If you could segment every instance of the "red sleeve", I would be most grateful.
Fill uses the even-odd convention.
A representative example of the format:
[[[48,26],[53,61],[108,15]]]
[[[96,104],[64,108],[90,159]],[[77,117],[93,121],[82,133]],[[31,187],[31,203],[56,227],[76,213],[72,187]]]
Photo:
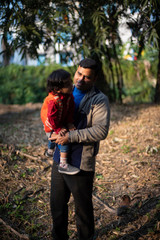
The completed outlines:
[[[62,127],[61,123],[58,118],[58,107],[59,109],[58,103],[57,105],[55,101],[50,101],[48,105],[48,113],[47,115],[49,123],[52,125],[54,131],[58,134],[58,133],[61,129]]]
[[[73,123],[74,119],[74,115],[75,107],[74,98],[72,94],[71,95],[71,96],[69,104],[69,109],[68,107],[69,110],[67,114],[67,123]]]

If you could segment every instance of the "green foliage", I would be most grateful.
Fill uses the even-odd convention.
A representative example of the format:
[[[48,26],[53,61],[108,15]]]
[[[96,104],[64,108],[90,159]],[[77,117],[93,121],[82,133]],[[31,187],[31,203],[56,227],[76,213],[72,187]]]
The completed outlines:
[[[13,65],[14,64],[4,67],[0,67],[0,103],[9,104],[23,104],[31,102],[34,103],[39,102],[43,102],[44,97],[47,95],[46,88],[46,80],[49,74],[53,71],[59,68],[63,68],[71,73],[72,79],[76,70],[76,66],[72,67],[63,67],[57,64],[45,66],[36,66],[38,67],[31,66],[27,66]],[[154,94],[154,88],[150,82],[146,75],[143,61],[138,61],[134,62],[125,60],[121,60],[121,65],[123,73],[124,81],[124,86],[122,89],[122,95],[123,99],[129,96],[132,100],[132,102],[152,102]],[[114,60],[112,64],[115,83],[114,87],[109,71],[109,67],[105,64],[104,70],[106,81],[109,85],[108,94],[110,101],[118,99],[117,78],[115,66]],[[157,70],[154,63],[153,65],[151,61],[151,67],[149,71],[149,78],[156,78]],[[97,87],[104,89],[103,88],[101,81],[98,81]],[[137,72],[139,72],[140,79],[137,78]]]
[[[150,59],[150,67],[148,70],[148,75],[146,75],[145,65],[143,59],[142,60],[132,61],[121,59],[121,67],[123,74],[123,80],[124,84],[122,88],[122,96],[123,100],[128,98],[129,102],[135,103],[142,102],[153,102],[154,98],[155,89],[153,83],[153,79],[156,79],[157,73],[157,64],[154,63],[158,61],[155,61],[155,56],[153,55],[149,58],[149,54],[147,58]],[[112,66],[114,78],[114,86],[109,69],[110,68],[106,65],[105,64],[104,71],[106,79],[106,80],[109,84],[110,87],[108,95],[110,99],[110,101],[117,101],[119,92],[117,86],[117,81],[118,81],[116,72],[115,63],[116,62],[112,61]],[[101,84],[100,81],[99,84]]]
[[[100,179],[104,179],[104,176],[101,174],[96,174],[96,178],[99,180]]]
[[[147,81],[140,83],[136,82],[136,84],[130,88],[128,89],[126,89],[125,93],[126,95],[131,97],[132,101],[132,102],[136,103],[149,102],[153,102],[154,97],[154,93],[155,91],[152,85]]]
[[[124,80],[123,97],[124,98],[128,96],[130,96],[132,101],[137,103],[140,102],[153,102],[155,90],[152,84],[151,80],[152,78],[156,79],[157,69],[152,65],[154,65],[152,61],[151,64],[151,66],[149,70],[149,76],[146,76],[145,68],[144,63],[143,61],[138,61],[134,62],[128,61],[123,61],[122,63],[122,67],[124,76]]]
[[[47,94],[46,89],[46,80],[49,74],[54,70],[61,67],[62,66],[57,65],[41,66],[35,67],[31,66],[27,66],[13,65],[13,64],[6,67],[0,67],[0,103],[9,104],[23,104],[31,102],[34,103],[38,102],[42,102],[44,98]],[[69,71],[68,67],[67,70]]]
[[[131,150],[130,146],[126,145],[124,145],[120,148],[123,150],[123,153],[129,153]]]
[[[160,4],[157,0],[147,1],[134,1],[130,0],[126,1],[103,1],[95,0],[94,5],[92,0],[84,1],[80,1],[80,4],[74,1],[69,1],[69,4],[62,0],[57,1],[41,0],[36,0],[24,1],[20,0],[18,1],[1,1],[0,6],[2,14],[0,16],[0,25],[2,45],[2,63],[4,66],[9,64],[10,57],[14,54],[15,50],[19,50],[21,55],[25,60],[27,56],[37,58],[39,54],[38,51],[40,44],[44,49],[45,54],[49,48],[53,50],[53,54],[65,52],[67,56],[64,60],[65,62],[69,58],[76,62],[80,59],[82,55],[85,57],[91,57],[97,60],[101,64],[105,60],[109,66],[107,70],[110,75],[104,82],[104,76],[101,77],[101,90],[103,89],[106,94],[107,90],[111,100],[122,102],[124,81],[121,69],[120,59],[124,53],[125,47],[122,45],[121,36],[119,32],[119,23],[125,16],[128,27],[132,29],[131,44],[133,44],[132,40],[136,38],[136,52],[139,58],[142,52],[146,47],[149,44],[159,50],[160,28],[160,14],[159,10]],[[45,71],[42,66],[40,77],[38,76],[41,80],[37,80],[37,76],[35,74],[39,71],[34,72],[32,79],[27,77],[24,84],[18,88],[17,85],[22,85],[21,81],[12,83],[13,94],[9,91],[11,84],[9,79],[7,91],[1,87],[2,95],[7,92],[6,103],[16,103],[41,101],[44,90],[43,87],[44,82],[43,78]],[[158,95],[160,84],[157,84],[156,95]],[[134,77],[135,69],[131,68]],[[110,80],[113,86],[109,88]],[[138,17],[133,16],[138,12]],[[1,96],[0,102],[4,102]],[[127,70],[124,74],[129,74]],[[140,73],[144,76],[144,71]],[[112,67],[112,60],[114,63]],[[23,75],[21,71],[19,73]]]

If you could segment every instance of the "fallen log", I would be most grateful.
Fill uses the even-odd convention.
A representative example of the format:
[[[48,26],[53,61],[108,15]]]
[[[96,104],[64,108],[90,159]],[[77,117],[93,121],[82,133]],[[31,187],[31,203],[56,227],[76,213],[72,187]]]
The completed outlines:
[[[22,152],[18,150],[17,149],[16,154],[19,155],[24,156],[31,159],[35,161],[37,161],[37,157],[32,156],[28,154]]]
[[[92,193],[93,198],[102,205],[103,205],[104,209],[105,209],[109,212],[113,214],[116,214],[116,210],[110,207],[105,203],[101,201],[98,197],[93,194]]]
[[[21,239],[29,240],[29,237],[27,235],[23,234],[21,234],[14,229],[5,222],[0,218],[0,223],[2,223],[6,228],[12,232]]]

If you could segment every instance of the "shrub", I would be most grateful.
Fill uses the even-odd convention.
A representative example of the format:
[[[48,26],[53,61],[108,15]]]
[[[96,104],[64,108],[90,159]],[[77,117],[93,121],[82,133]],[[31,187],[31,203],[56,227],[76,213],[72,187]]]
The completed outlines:
[[[60,65],[40,66],[35,67],[33,66],[25,66],[10,64],[12,65],[10,65],[6,67],[0,67],[0,103],[9,104],[24,104],[30,102],[34,103],[38,102],[42,102],[44,98],[47,94],[46,89],[46,80],[48,76],[52,71],[62,67]],[[68,72],[71,69],[67,68]]]
[[[46,80],[49,74],[53,71],[59,68],[62,68],[70,72],[73,79],[74,74],[76,70],[76,66],[70,67],[63,67],[60,65],[55,64],[46,66],[41,65],[36,67],[34,66],[24,66],[12,64],[6,67],[0,67],[0,103],[9,104],[23,104],[31,102],[34,103],[39,102],[43,102],[44,97],[47,95],[46,88]],[[146,76],[143,61],[133,61],[121,60],[121,67],[123,72],[124,86],[122,90],[122,95],[123,99],[129,96],[132,100],[132,102],[151,102],[153,99],[154,91],[155,91],[149,80]],[[115,81],[115,86],[113,86],[110,69],[108,65],[106,64],[103,69],[106,77],[107,86],[107,90],[110,101],[116,101],[118,98],[117,78],[114,61],[113,64],[113,69]],[[154,64],[151,64],[150,73],[151,78],[156,78],[156,69]],[[105,91],[103,83],[101,81],[97,81],[97,86]],[[139,75],[136,73],[139,72]]]

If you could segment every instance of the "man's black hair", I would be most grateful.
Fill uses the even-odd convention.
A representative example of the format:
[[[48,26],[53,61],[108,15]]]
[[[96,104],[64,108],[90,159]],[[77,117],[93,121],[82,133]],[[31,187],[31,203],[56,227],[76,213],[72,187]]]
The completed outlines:
[[[65,80],[71,76],[70,73],[62,69],[58,69],[58,70],[53,71],[49,76],[47,80],[47,90],[48,92],[57,91],[64,87],[64,80]]]
[[[93,59],[89,58],[84,58],[86,59],[81,60],[79,64],[80,67],[93,69],[97,75],[98,70],[98,66],[97,62]]]

